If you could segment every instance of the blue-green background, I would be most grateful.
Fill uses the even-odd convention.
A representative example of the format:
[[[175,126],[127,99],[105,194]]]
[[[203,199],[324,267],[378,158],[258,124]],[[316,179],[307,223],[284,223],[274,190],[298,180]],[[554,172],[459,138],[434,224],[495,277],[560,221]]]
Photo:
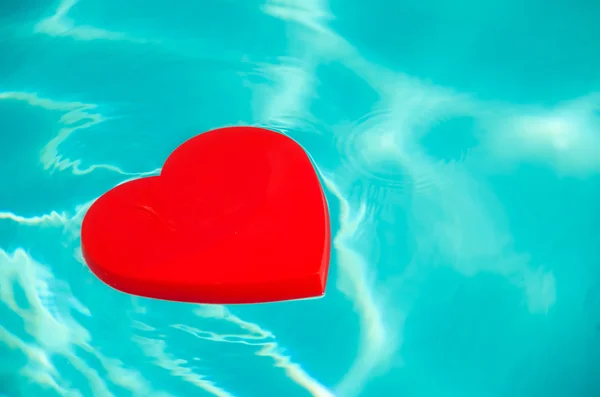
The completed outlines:
[[[504,1],[212,0],[195,1],[27,0],[2,2],[0,10],[0,396],[176,396],[259,397],[298,396],[572,397],[600,395],[600,24],[600,3],[589,1]],[[308,149],[321,175],[329,202],[335,241],[326,296],[321,299],[252,306],[210,307],[156,301],[124,295],[99,282],[81,261],[78,235],[81,218],[90,202],[121,181],[157,172],[168,154],[186,139],[211,128],[242,124],[261,125],[287,133]]]

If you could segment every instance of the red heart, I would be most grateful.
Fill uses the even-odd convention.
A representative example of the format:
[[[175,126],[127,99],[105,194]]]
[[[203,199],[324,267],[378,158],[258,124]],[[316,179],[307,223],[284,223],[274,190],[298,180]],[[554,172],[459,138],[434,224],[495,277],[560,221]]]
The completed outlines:
[[[250,127],[230,127],[211,131],[192,138],[176,149],[165,162],[160,176],[138,179],[118,186],[101,196],[89,209],[83,221],[81,235],[83,256],[90,268],[102,281],[116,289],[130,294],[168,300],[202,303],[253,303],[315,297],[324,295],[329,265],[330,229],[327,203],[316,173],[306,153],[295,141],[281,134],[263,129]]]

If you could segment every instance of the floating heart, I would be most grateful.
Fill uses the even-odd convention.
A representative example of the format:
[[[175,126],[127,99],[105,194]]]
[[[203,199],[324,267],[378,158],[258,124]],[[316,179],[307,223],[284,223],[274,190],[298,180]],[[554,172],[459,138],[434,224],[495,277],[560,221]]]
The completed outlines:
[[[175,150],[166,161],[160,176],[138,179],[118,186],[101,196],[89,209],[83,221],[81,235],[83,256],[91,270],[105,283],[122,292],[159,299],[200,303],[254,303],[315,297],[324,295],[329,263],[330,237],[329,216],[325,197],[316,173],[306,153],[297,143],[282,134],[254,127],[230,127],[211,131],[192,138]]]

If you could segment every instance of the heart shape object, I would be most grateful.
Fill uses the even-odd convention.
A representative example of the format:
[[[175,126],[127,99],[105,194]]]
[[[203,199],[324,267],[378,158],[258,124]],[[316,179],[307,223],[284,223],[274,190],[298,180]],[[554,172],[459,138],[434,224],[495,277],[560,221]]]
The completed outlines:
[[[203,133],[183,143],[168,157],[159,176],[138,179],[117,186],[100,197],[89,209],[84,218],[81,232],[82,250],[85,261],[96,276],[115,289],[134,295],[184,302],[229,304],[269,302],[323,296],[326,286],[330,253],[330,233],[329,214],[324,193],[311,161],[299,144],[280,133],[253,127],[229,127]]]

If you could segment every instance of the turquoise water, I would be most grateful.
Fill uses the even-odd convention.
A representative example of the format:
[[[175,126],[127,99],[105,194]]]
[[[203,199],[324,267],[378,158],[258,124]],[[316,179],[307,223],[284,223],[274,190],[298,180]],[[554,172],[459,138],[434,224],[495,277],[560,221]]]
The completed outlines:
[[[0,396],[174,396],[260,397],[299,396],[572,397],[600,395],[600,131],[600,3],[555,1],[463,1],[237,0],[174,1],[26,0],[2,2],[0,9]],[[167,155],[184,140],[210,128],[240,124],[261,125],[281,131],[298,140],[311,154],[323,179],[331,211],[334,240],[332,266],[326,295],[323,299],[250,306],[206,306],[171,303],[128,296],[110,289],[94,277],[82,262],[78,234],[83,214],[96,197],[122,181],[158,173]]]

